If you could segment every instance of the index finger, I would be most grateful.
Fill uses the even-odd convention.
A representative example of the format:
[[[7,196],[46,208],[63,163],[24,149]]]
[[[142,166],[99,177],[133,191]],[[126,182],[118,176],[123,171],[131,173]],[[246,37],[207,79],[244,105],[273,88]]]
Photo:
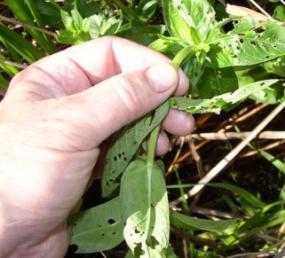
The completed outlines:
[[[11,88],[16,86],[29,84],[33,86],[32,92],[37,94],[42,98],[60,97],[77,93],[82,91],[94,85],[115,75],[138,69],[144,67],[149,67],[160,62],[172,62],[167,57],[153,50],[128,40],[116,37],[104,37],[71,47],[63,51],[45,58],[33,64],[19,74],[11,83]],[[182,94],[188,89],[188,81],[185,75],[180,70],[180,82],[176,91],[177,94]]]

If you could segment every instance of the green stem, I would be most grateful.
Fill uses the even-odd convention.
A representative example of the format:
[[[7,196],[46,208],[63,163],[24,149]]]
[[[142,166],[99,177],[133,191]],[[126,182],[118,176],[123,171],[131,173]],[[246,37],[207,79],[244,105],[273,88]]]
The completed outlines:
[[[151,132],[149,141],[148,145],[147,158],[147,166],[151,166],[152,168],[155,157],[156,146],[159,133],[160,127],[161,126],[158,126]]]
[[[185,59],[190,57],[194,55],[194,49],[191,45],[190,47],[186,47],[180,50],[173,59],[172,62],[177,68],[182,64]]]

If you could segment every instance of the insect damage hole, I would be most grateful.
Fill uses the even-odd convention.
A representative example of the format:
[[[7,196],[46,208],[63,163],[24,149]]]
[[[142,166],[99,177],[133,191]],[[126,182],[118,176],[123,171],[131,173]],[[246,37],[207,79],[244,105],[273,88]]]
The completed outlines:
[[[108,219],[108,224],[112,225],[113,224],[116,222],[114,219]]]

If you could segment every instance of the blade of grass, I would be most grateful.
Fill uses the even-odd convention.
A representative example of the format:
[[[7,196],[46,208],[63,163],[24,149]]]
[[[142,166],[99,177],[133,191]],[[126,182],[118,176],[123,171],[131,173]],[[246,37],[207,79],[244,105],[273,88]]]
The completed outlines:
[[[18,19],[23,22],[28,24],[35,25],[34,22],[34,18],[37,22],[39,17],[38,10],[36,8],[35,3],[31,1],[13,0],[6,0],[6,2],[9,8]],[[45,35],[33,29],[26,29],[29,33],[38,43],[46,52],[50,54],[54,52],[55,48],[50,39]],[[38,15],[34,16],[31,14],[34,14],[37,13],[37,14]],[[25,3],[28,3],[28,6],[25,5]]]
[[[0,23],[0,42],[1,42],[5,45],[7,45],[16,52],[22,57],[29,63],[32,63],[39,59],[43,57],[44,55],[41,51],[34,47],[30,42],[23,38],[17,33],[11,30],[10,30],[4,25]]]
[[[8,85],[8,81],[3,77],[1,73],[0,74],[0,89],[7,89]]]
[[[268,161],[276,168],[281,172],[284,174],[285,174],[285,163],[283,162],[282,161],[271,154],[270,153],[263,150],[258,150],[258,153]]]

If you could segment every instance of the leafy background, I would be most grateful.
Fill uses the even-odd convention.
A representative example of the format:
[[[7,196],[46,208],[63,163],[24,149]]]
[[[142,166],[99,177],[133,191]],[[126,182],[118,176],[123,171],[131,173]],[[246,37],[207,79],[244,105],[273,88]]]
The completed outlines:
[[[285,192],[284,181],[285,171],[284,110],[265,129],[268,136],[253,140],[203,191],[188,200],[181,197],[243,139],[241,132],[251,132],[274,108],[274,104],[283,102],[285,94],[282,80],[285,76],[285,6],[282,0],[236,1],[204,1],[196,0],[186,1],[128,0],[98,1],[76,0],[61,1],[49,0],[7,0],[0,2],[0,84],[3,95],[10,79],[28,65],[43,57],[75,44],[106,35],[115,35],[127,38],[151,47],[173,58],[173,62],[182,67],[191,80],[191,97],[197,99],[181,98],[172,98],[167,105],[196,114],[197,128],[192,137],[179,138],[171,137],[171,150],[163,159],[163,163],[155,162],[152,169],[158,173],[147,174],[145,160],[138,160],[128,165],[147,135],[160,123],[168,108],[162,106],[153,117],[150,115],[123,131],[120,141],[116,141],[108,156],[112,161],[107,164],[102,182],[95,181],[83,198],[82,210],[97,206],[77,214],[71,219],[77,223],[73,225],[71,242],[77,245],[77,252],[98,252],[94,254],[75,254],[76,247],[72,245],[66,257],[126,257],[133,257],[123,241],[123,233],[129,247],[138,256],[137,240],[148,239],[145,243],[152,257],[183,257],[285,257]],[[138,234],[142,229],[131,231],[139,216],[132,217],[135,211],[148,212],[146,199],[150,197],[143,187],[134,198],[128,194],[131,188],[134,193],[140,187],[132,171],[137,171],[140,180],[146,180],[151,177],[152,200],[157,204],[151,214],[150,224],[141,226],[152,231],[159,245],[145,232]],[[167,220],[159,229],[152,216],[159,216],[168,204],[165,194],[166,187],[171,206],[170,219],[171,227],[167,226]],[[101,196],[118,195],[118,178],[124,171],[119,196],[108,202]],[[232,6],[229,11],[232,15],[230,19],[224,4],[240,5],[251,9]],[[172,247],[168,247],[167,230],[171,230],[170,241]],[[134,146],[127,143],[134,138],[139,139]],[[166,185],[160,172],[165,168]],[[104,181],[113,186],[104,186]],[[220,134],[226,132],[234,133],[225,135]],[[204,136],[200,133],[212,133]],[[165,217],[158,217],[164,222]]]

